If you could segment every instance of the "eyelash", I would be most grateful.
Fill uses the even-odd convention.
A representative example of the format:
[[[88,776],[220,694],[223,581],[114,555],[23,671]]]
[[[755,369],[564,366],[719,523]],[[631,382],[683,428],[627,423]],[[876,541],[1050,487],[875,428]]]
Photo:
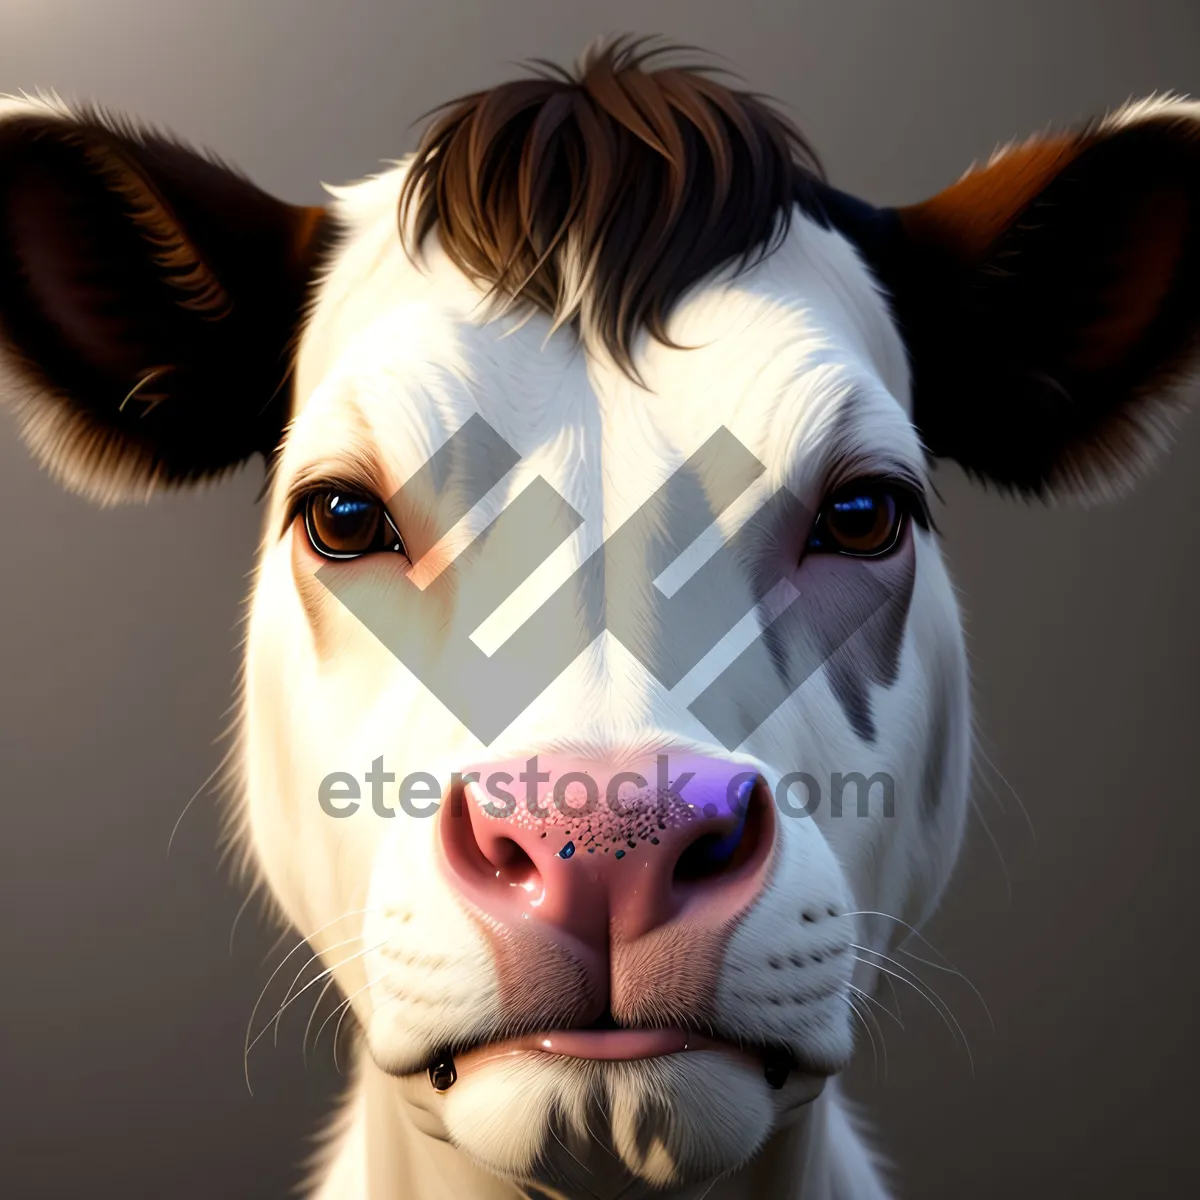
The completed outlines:
[[[906,507],[911,506],[915,519],[924,524],[929,522],[930,514],[924,486],[916,479],[906,474],[866,474],[842,478],[826,488],[822,498],[822,509],[840,496],[850,493],[883,490],[895,493],[904,499]]]
[[[361,496],[368,499],[374,499],[374,493],[371,487],[342,478],[330,477],[298,485],[288,492],[285,503],[286,518],[284,524],[284,528],[288,527],[297,517],[302,515],[307,504],[312,497],[333,492],[340,492],[350,495]]]

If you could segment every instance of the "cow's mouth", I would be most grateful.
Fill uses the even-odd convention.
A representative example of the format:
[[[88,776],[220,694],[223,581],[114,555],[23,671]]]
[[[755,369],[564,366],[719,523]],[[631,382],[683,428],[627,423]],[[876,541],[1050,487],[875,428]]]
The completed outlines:
[[[821,1077],[827,1073],[799,1064],[791,1052],[781,1045],[744,1045],[684,1026],[623,1026],[607,1011],[587,1025],[531,1032],[513,1037],[481,1039],[455,1047],[443,1047],[433,1057],[428,1066],[429,1080],[436,1091],[447,1091],[456,1081],[460,1070],[470,1070],[511,1056],[537,1054],[596,1061],[628,1062],[702,1050],[726,1052],[755,1064],[771,1087],[781,1090],[794,1070]]]

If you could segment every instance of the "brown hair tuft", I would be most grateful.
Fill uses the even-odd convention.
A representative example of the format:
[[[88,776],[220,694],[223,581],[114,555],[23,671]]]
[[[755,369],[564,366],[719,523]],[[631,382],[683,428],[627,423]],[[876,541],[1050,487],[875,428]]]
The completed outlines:
[[[399,216],[407,244],[418,249],[433,230],[454,264],[505,304],[524,304],[550,314],[557,324],[573,321],[632,375],[632,341],[640,328],[666,343],[665,320],[672,306],[693,283],[728,263],[743,269],[767,255],[787,232],[795,205],[803,204],[821,168],[801,132],[761,97],[721,85],[707,66],[650,65],[678,49],[628,37],[597,45],[584,55],[575,74],[539,61],[531,76],[461,98],[435,111],[403,184]]]

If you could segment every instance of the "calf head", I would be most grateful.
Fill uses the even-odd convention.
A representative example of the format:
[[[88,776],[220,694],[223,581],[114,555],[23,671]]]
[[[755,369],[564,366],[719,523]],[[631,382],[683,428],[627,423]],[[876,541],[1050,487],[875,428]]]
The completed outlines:
[[[586,59],[577,75],[540,75],[467,98],[441,111],[414,157],[310,210],[280,204],[222,165],[156,133],[38,98],[0,104],[0,368],[23,435],[38,458],[70,488],[107,503],[215,477],[260,452],[271,466],[246,649],[235,826],[256,873],[333,972],[375,1067],[393,1075],[410,1117],[500,1175],[533,1180],[605,1159],[654,1186],[710,1177],[741,1164],[849,1061],[855,1012],[892,944],[929,912],[949,876],[964,823],[971,735],[960,616],[924,500],[930,459],[951,457],[980,480],[1035,497],[1120,491],[1152,457],[1191,359],[1200,311],[1200,108],[1170,99],[1132,107],[1085,129],[1009,147],[922,205],[876,210],[827,186],[799,134],[764,102],[619,43]]]

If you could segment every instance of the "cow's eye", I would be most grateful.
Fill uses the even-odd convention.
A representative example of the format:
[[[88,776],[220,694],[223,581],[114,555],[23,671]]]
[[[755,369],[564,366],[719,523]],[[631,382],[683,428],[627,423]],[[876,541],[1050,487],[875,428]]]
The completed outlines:
[[[898,542],[905,514],[911,503],[904,489],[877,482],[861,482],[842,488],[827,500],[814,526],[808,545],[810,551],[830,552],[863,557],[878,556],[889,552]]]
[[[303,508],[305,527],[310,543],[319,554],[332,559],[349,559],[380,551],[405,551],[404,543],[381,502],[370,496],[344,490],[331,489],[309,493],[305,498]]]

